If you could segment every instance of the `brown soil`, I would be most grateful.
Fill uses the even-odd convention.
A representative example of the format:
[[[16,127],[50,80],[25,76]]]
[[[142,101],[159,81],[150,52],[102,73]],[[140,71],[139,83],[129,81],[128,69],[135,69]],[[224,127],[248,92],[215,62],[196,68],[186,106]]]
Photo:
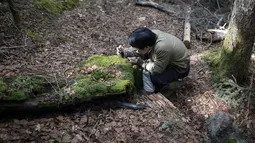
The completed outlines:
[[[55,16],[44,11],[38,9],[32,4],[32,0],[17,1],[22,19],[22,26],[24,30],[17,30],[12,23],[10,16],[4,4],[1,5],[0,16],[0,76],[7,76],[40,73],[45,73],[64,76],[76,69],[80,62],[91,55],[98,54],[111,55],[115,54],[115,48],[120,45],[127,46],[127,37],[131,31],[140,26],[158,29],[168,32],[182,39],[183,31],[183,20],[166,14],[152,8],[135,6],[134,2],[129,0],[88,0],[85,5],[76,8],[70,11],[65,11],[61,16]],[[184,129],[173,129],[169,128],[165,130],[161,128],[166,119],[161,116],[160,111],[156,112],[148,109],[136,111],[125,109],[103,109],[99,111],[80,111],[70,114],[58,114],[48,117],[44,117],[33,119],[14,119],[0,124],[0,138],[5,142],[116,142],[194,142],[194,140],[201,142],[207,142],[205,127],[205,120],[211,115],[219,111],[229,111],[229,107],[214,97],[214,91],[211,85],[210,71],[200,58],[200,55],[206,43],[202,43],[196,40],[194,35],[192,35],[191,54],[191,69],[190,74],[185,80],[185,85],[178,89],[177,96],[170,99],[185,115],[189,119],[187,124],[196,130],[196,136],[189,136],[189,132]],[[252,131],[254,128],[254,121],[251,116],[243,122],[239,122],[239,125],[245,129],[248,141],[253,142],[255,135]],[[234,112],[237,119],[242,119],[243,114],[238,114]],[[32,36],[26,34],[28,30],[33,32]],[[178,9],[178,5],[172,7]]]

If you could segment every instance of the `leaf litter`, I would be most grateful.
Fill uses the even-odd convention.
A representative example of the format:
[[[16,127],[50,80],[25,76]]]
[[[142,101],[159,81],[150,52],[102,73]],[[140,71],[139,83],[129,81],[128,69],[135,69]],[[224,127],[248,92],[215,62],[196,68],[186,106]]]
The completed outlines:
[[[24,8],[19,11],[24,19],[23,26],[31,29],[34,33],[40,37],[41,45],[36,45],[33,38],[28,36],[25,32],[20,32],[12,26],[8,12],[4,12],[0,13],[1,25],[4,25],[0,32],[0,38],[4,36],[0,44],[1,47],[11,47],[8,49],[0,49],[1,58],[0,73],[3,76],[19,75],[40,72],[63,75],[67,73],[71,73],[77,69],[78,63],[91,55],[98,54],[110,55],[115,54],[115,47],[122,45],[127,46],[126,38],[132,30],[140,26],[145,26],[162,30],[182,38],[183,25],[183,21],[177,19],[154,9],[145,7],[136,7],[133,2],[128,0],[118,1],[88,1],[87,6],[74,8],[72,11],[65,11],[60,17],[52,16],[35,8],[31,0],[27,1],[22,0],[17,5]],[[0,139],[6,142],[70,142],[74,143],[83,142],[183,142],[205,142],[207,139],[204,125],[205,121],[210,115],[220,111],[229,111],[225,104],[214,97],[214,92],[210,82],[210,73],[201,60],[199,54],[202,50],[200,42],[196,42],[193,34],[191,46],[191,70],[190,74],[185,81],[185,85],[179,88],[176,93],[178,97],[171,97],[170,100],[179,108],[186,118],[182,120],[188,124],[182,128],[174,127],[174,122],[169,122],[165,115],[164,111],[158,110],[157,111],[148,109],[140,111],[136,111],[125,109],[78,112],[71,114],[59,114],[48,117],[44,117],[32,119],[14,119],[8,122],[0,122]],[[237,118],[241,127],[248,128],[247,135],[250,138],[254,137],[254,117],[250,116],[246,121],[242,122],[242,110]],[[93,66],[81,70],[85,74],[89,74],[95,70],[106,70],[99,67]],[[119,76],[119,71],[111,68],[111,73],[115,76]],[[12,46],[19,46],[22,45],[19,49]]]

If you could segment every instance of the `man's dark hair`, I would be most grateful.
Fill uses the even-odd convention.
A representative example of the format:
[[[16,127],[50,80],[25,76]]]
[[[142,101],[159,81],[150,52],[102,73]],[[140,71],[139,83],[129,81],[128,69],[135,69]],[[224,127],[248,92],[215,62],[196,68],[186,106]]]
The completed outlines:
[[[157,37],[155,33],[153,33],[150,29],[142,27],[143,28],[138,28],[132,32],[130,36],[128,37],[128,41],[129,45],[130,45],[135,48],[142,49],[143,49],[148,46],[153,46],[155,44],[156,40]]]

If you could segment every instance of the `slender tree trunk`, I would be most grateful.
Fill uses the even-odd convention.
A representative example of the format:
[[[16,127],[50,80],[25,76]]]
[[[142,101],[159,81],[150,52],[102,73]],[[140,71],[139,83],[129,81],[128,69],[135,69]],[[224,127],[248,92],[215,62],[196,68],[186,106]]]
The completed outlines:
[[[14,5],[12,0],[7,0],[8,4],[12,14],[15,25],[19,28],[20,28],[20,18],[19,14]]]
[[[247,79],[249,71],[250,60],[252,52],[255,35],[255,0],[235,0],[234,6],[230,23],[227,35],[226,36],[221,52],[221,58],[219,68],[220,69],[222,74],[235,77],[238,83],[244,83]]]

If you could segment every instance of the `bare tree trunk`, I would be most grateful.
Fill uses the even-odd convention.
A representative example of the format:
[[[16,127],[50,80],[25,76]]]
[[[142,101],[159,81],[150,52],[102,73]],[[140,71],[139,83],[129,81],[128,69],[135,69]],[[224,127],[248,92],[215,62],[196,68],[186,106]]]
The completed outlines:
[[[231,19],[227,35],[226,35],[223,46],[221,52],[220,64],[219,67],[221,71],[224,75],[233,76],[235,77],[238,83],[244,83],[247,79],[249,71],[250,60],[252,52],[255,35],[255,0],[235,0],[234,7],[232,13]]]
[[[12,0],[7,0],[8,4],[12,14],[15,25],[19,28],[20,28],[20,18],[19,14],[14,5]]]

